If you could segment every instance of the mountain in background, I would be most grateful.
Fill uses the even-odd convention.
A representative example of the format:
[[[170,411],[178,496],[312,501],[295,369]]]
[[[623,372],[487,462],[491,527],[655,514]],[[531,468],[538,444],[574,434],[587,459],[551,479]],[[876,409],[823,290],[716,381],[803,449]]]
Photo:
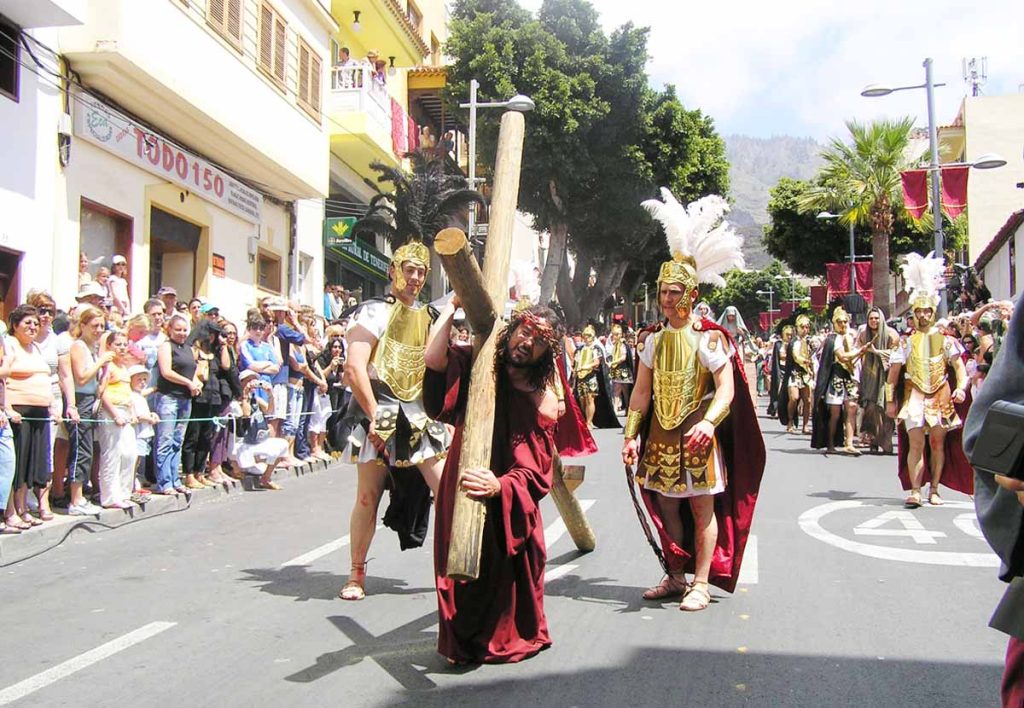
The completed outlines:
[[[819,156],[822,146],[812,139],[788,136],[778,136],[770,138],[758,138],[742,135],[725,136],[727,158],[730,165],[730,188],[733,204],[728,219],[738,233],[744,236],[744,249],[749,269],[760,269],[767,266],[771,259],[762,246],[763,227],[769,222],[767,208],[770,190],[781,177],[808,179],[814,176],[823,162]]]

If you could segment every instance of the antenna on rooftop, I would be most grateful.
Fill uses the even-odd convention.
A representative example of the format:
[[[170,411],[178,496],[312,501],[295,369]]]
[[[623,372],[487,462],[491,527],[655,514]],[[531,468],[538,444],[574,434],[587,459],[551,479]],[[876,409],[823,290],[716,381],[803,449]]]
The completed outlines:
[[[987,57],[962,59],[963,81],[971,86],[971,95],[975,97],[981,95],[981,88],[987,81]]]

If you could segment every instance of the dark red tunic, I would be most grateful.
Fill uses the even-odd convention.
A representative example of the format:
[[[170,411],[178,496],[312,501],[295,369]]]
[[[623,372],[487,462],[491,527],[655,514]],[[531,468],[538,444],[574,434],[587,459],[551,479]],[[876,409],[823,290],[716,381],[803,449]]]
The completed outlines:
[[[543,604],[543,577],[547,560],[540,503],[551,487],[555,421],[541,416],[529,394],[514,390],[503,374],[498,374],[491,468],[501,483],[501,495],[486,500],[487,514],[483,537],[479,578],[474,581],[453,581],[444,576],[450,539],[469,374],[469,358],[466,353],[451,349],[447,373],[427,371],[424,384],[424,403],[429,414],[458,426],[444,470],[436,506],[435,539],[435,570],[439,612],[438,652],[456,662],[489,663],[516,662],[535,654],[551,645]]]

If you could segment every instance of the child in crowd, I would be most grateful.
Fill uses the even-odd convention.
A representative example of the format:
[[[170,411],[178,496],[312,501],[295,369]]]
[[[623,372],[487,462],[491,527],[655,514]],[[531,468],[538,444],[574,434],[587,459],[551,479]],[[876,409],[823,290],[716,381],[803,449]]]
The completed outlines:
[[[132,391],[130,408],[134,423],[137,456],[136,463],[147,458],[151,451],[153,439],[155,435],[154,426],[159,420],[157,415],[150,410],[147,398],[155,390],[147,387],[150,377],[150,372],[144,365],[134,365],[129,370]],[[151,493],[143,487],[138,475],[133,473],[134,481],[134,489],[131,499],[137,503],[142,503],[148,500]]]
[[[268,490],[279,490],[280,486],[272,481],[272,474],[279,461],[288,455],[288,442],[286,438],[271,437],[266,416],[273,412],[273,397],[264,400],[257,395],[258,390],[270,386],[259,379],[257,373],[248,369],[240,373],[240,379],[243,389],[241,403],[236,402],[232,403],[232,408],[238,407],[235,411],[235,441],[233,447],[233,458],[246,475],[260,475],[256,488]],[[265,470],[260,469],[260,462],[266,462]]]
[[[105,508],[129,509],[133,487],[134,471],[137,457],[135,433],[131,408],[132,392],[129,370],[132,364],[127,334],[121,330],[111,335],[109,345],[115,357],[107,366],[101,385],[100,423],[97,430],[100,448],[99,482],[100,486],[100,503]]]

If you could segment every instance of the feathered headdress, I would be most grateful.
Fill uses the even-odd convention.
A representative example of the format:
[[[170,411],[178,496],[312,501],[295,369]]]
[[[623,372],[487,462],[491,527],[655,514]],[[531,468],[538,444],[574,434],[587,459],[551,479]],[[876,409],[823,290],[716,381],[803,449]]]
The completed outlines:
[[[657,282],[677,282],[692,290],[701,282],[721,286],[726,285],[722,274],[734,268],[742,268],[745,263],[742,251],[742,240],[722,218],[729,208],[725,199],[717,195],[709,195],[691,203],[686,207],[680,204],[669,190],[664,187],[660,189],[663,201],[647,200],[641,204],[664,228],[672,260],[662,264]]]
[[[945,287],[945,263],[943,258],[935,257],[934,251],[923,257],[913,252],[906,255],[906,262],[900,267],[905,283],[905,291],[909,293],[909,297],[911,309],[926,308],[935,310],[939,300],[939,291]]]

